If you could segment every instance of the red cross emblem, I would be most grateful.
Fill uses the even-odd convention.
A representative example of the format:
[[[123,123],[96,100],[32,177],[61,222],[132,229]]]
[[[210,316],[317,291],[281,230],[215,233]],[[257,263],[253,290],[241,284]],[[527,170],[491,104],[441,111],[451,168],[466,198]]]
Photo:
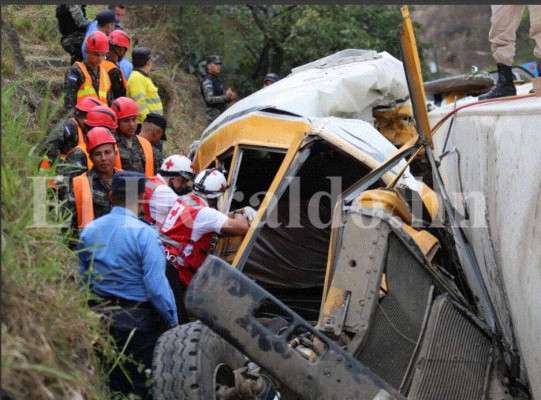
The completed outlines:
[[[174,163],[170,158],[165,164],[167,168],[168,171],[174,164]]]
[[[171,210],[169,219],[171,219],[177,215],[178,213],[178,208],[174,208],[176,209]]]

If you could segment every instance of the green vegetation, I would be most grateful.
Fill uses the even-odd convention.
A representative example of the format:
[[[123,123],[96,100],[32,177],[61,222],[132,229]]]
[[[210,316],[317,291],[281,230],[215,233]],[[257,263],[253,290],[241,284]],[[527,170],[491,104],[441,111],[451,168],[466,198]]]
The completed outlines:
[[[35,205],[46,207],[46,197],[40,198],[35,176],[38,159],[35,149],[38,132],[44,128],[47,118],[42,117],[53,115],[53,110],[44,109],[31,113],[27,113],[25,98],[18,97],[16,89],[19,83],[15,82],[3,87],[2,94],[2,384],[6,395],[15,398],[49,399],[60,398],[77,393],[86,398],[101,398],[100,374],[93,372],[99,368],[92,347],[100,341],[98,317],[86,305],[86,293],[78,291],[74,279],[76,268],[76,257],[64,246],[60,229],[39,227],[36,222],[39,218]],[[51,223],[63,223],[60,219],[47,221]]]
[[[184,47],[176,47],[176,53],[187,59],[193,51],[199,56],[193,62],[200,60],[200,56],[211,53],[220,53],[224,58],[223,73],[226,77],[226,82],[236,88],[243,96],[261,88],[263,76],[270,71],[275,72],[282,76],[287,75],[292,68],[342,50],[350,48],[371,49],[388,52],[397,58],[401,58],[397,38],[397,31],[402,19],[399,6],[369,5],[360,6],[344,5],[325,5],[311,6],[305,5],[241,6],[224,5],[209,9],[196,6],[179,6],[175,11],[170,13],[169,20],[175,22],[173,34]]]
[[[45,180],[37,176],[40,145],[56,121],[62,118],[62,84],[69,58],[61,47],[53,5],[11,5],[2,7],[2,85],[2,383],[7,398],[42,399],[75,398],[100,399],[109,397],[103,383],[107,372],[102,370],[94,350],[100,347],[111,360],[125,361],[124,357],[113,352],[109,338],[104,335],[97,316],[87,306],[88,293],[78,289],[77,258],[65,245],[60,225],[65,222],[62,215],[44,212],[48,209]],[[161,56],[151,73],[160,91],[168,121],[168,140],[164,147],[164,154],[185,153],[192,141],[199,138],[205,126],[204,106],[196,77],[189,73],[190,55],[218,53],[224,57],[224,81],[245,95],[260,88],[263,74],[271,70],[285,76],[293,67],[346,48],[372,48],[399,56],[396,38],[400,7],[370,6],[176,6],[129,5],[124,25],[136,46],[148,46]],[[104,6],[92,5],[86,9],[91,19]]]

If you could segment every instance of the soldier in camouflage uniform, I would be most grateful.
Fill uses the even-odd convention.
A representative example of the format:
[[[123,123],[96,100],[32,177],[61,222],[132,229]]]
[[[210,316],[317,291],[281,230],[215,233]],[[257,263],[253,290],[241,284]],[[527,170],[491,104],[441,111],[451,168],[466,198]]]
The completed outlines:
[[[137,141],[128,139],[117,129],[114,134],[119,149],[121,162],[123,170],[134,171],[145,173],[145,156],[142,148]],[[153,159],[154,171],[158,170],[161,163],[161,152],[153,147]]]
[[[87,151],[86,143],[78,145],[69,151],[64,161],[64,162],[58,164],[57,173],[63,177],[65,182],[69,186],[72,179],[88,170],[88,161],[90,157]],[[117,127],[117,121],[115,112],[110,108],[103,106],[96,106],[88,112],[86,120],[84,122],[84,129],[87,132],[96,127],[101,127],[109,129],[112,133]]]
[[[84,98],[75,106],[73,116],[66,119],[57,124],[45,140],[42,147],[42,152],[49,160],[54,161],[61,155],[64,159],[69,151],[79,144],[79,129],[83,135],[83,140],[86,136],[87,128],[84,123],[86,119],[87,115],[91,108],[101,105],[100,101],[90,97]]]
[[[75,64],[68,68],[64,80],[64,93],[65,91],[64,106],[66,112],[70,112],[77,103],[78,98],[88,96],[97,98],[101,101],[103,105],[110,105],[114,99],[111,89],[111,83],[107,72],[102,73],[100,66],[109,50],[109,40],[107,36],[101,32],[97,31],[91,34],[87,40],[91,44],[87,46],[87,58],[84,62]],[[83,85],[90,84],[94,92],[84,94],[85,90]],[[84,69],[85,69],[91,82],[87,82]]]
[[[144,173],[148,177],[154,176],[161,164],[160,154],[154,151],[153,147],[147,139],[135,134],[137,129],[137,119],[139,112],[136,104],[132,99],[125,97],[119,97],[112,103],[111,108],[116,114],[118,122],[118,128],[114,133],[120,155],[120,165],[116,164],[116,167],[124,170]],[[152,158],[152,168],[147,168],[145,147]]]
[[[81,49],[86,33],[86,30],[91,21],[86,18],[86,5],[58,5],[56,8],[56,16],[58,21],[58,25],[61,35],[61,45],[65,51],[71,55],[71,65],[76,61],[83,61],[83,55]]]
[[[87,143],[90,158],[93,163],[93,167],[86,173],[74,178],[71,185],[68,200],[66,206],[72,215],[71,234],[72,238],[78,238],[78,229],[82,228],[91,220],[97,218],[110,212],[112,206],[110,194],[113,175],[118,171],[114,167],[114,160],[116,156],[115,144],[115,140],[109,130],[101,127],[91,129],[88,133]],[[78,213],[83,214],[89,210],[82,211],[85,207],[91,209],[88,220]],[[86,179],[88,183],[88,191],[85,198],[83,183]],[[75,243],[71,242],[69,247],[73,247]],[[77,180],[81,181],[79,185],[75,182]]]
[[[217,55],[207,55],[206,65],[208,73],[201,83],[201,92],[206,105],[206,111],[207,123],[209,124],[221,114],[225,110],[228,103],[237,100],[238,96],[230,87],[224,92],[224,87],[218,76],[221,70],[221,58]]]

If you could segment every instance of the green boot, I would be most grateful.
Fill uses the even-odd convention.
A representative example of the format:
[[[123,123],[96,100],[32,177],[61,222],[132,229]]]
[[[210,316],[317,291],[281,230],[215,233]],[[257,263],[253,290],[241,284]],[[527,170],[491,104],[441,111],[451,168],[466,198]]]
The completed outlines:
[[[497,64],[498,72],[498,80],[495,86],[487,93],[478,97],[479,100],[489,99],[516,95],[516,88],[513,82],[513,78],[512,67],[499,63]]]

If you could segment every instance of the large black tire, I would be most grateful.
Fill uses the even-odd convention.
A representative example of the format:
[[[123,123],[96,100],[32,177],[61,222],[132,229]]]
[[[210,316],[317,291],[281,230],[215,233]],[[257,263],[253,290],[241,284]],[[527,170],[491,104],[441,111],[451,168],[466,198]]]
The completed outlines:
[[[243,355],[232,346],[199,321],[185,324],[167,331],[159,339],[155,348],[152,369],[154,381],[153,394],[153,400],[176,400],[180,399],[193,400],[211,400],[216,399],[215,393],[217,387],[225,385],[234,387],[234,376],[232,371],[244,365],[245,359]]]

